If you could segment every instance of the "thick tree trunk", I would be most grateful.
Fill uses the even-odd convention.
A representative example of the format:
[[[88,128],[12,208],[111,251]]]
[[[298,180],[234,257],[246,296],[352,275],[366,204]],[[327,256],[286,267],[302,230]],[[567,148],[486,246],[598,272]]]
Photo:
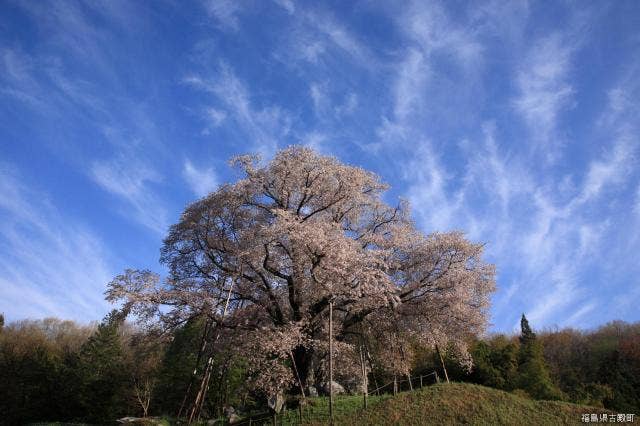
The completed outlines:
[[[312,363],[312,358],[313,354],[311,350],[302,346],[298,346],[297,348],[293,350],[293,356],[299,377],[303,387],[305,388],[312,384],[307,382],[310,375]],[[293,373],[295,374],[295,370]]]

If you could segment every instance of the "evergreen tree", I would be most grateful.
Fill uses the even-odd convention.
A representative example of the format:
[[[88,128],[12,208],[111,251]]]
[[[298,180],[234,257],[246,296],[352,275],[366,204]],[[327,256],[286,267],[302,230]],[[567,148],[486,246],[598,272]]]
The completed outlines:
[[[518,348],[516,344],[512,342],[507,342],[502,346],[495,350],[493,360],[502,375],[504,382],[504,390],[511,390],[515,388],[518,371]]]
[[[518,351],[517,347],[514,343],[509,341],[503,336],[498,336],[489,341],[479,341],[474,346],[471,353],[474,360],[474,366],[470,378],[473,382],[488,386],[506,390],[511,390],[514,388],[517,374],[518,362]]]
[[[201,368],[204,361],[200,359],[200,365],[196,366],[197,357],[202,343],[202,337],[206,321],[200,318],[195,318],[186,322],[184,326],[174,332],[174,336],[165,353],[159,373],[156,393],[157,397],[153,400],[154,411],[168,415],[177,415],[191,382],[190,397],[185,402],[188,406],[200,382],[195,380],[191,381],[194,369],[198,368],[198,373],[201,373]]]
[[[181,416],[186,416],[194,400],[201,383],[204,366],[213,350],[211,329],[208,330],[206,338],[208,343],[199,361],[198,356],[202,344],[206,326],[205,318],[195,317],[186,322],[184,326],[174,332],[174,338],[167,348],[159,372],[153,404],[153,413],[175,416],[182,409]],[[210,416],[221,415],[223,406],[230,405],[237,407],[245,403],[244,386],[246,382],[246,366],[243,359],[229,352],[216,352],[212,360],[213,367],[208,390],[204,403],[203,410]]]
[[[125,394],[128,376],[125,366],[124,350],[120,334],[120,330],[127,313],[113,310],[104,319],[96,331],[81,348],[77,372],[79,385],[82,390],[79,394],[84,419],[95,422],[111,421],[126,413],[127,408]]]
[[[562,392],[552,383],[549,372],[544,359],[542,346],[531,329],[526,318],[523,313],[521,321],[521,327],[520,346],[518,360],[518,375],[516,383],[517,387],[525,391],[531,396],[537,399],[554,400],[563,399]]]
[[[479,341],[474,346],[471,352],[474,362],[473,370],[470,377],[473,382],[500,389],[504,389],[505,383],[501,373],[494,364],[492,359],[493,352],[489,344],[483,341]]]
[[[521,345],[525,345],[530,342],[535,341],[536,337],[535,333],[534,333],[530,327],[527,319],[523,312],[521,319],[521,335],[519,338]]]

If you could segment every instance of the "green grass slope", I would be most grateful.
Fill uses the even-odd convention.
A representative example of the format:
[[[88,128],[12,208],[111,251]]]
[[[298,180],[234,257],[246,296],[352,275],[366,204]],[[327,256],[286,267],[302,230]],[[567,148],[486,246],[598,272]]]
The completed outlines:
[[[452,383],[434,385],[412,392],[405,392],[393,397],[381,400],[366,410],[356,410],[336,416],[336,424],[352,426],[363,425],[451,425],[465,424],[474,425],[549,425],[582,424],[582,415],[586,413],[613,414],[607,410],[561,402],[543,401],[536,401],[511,393],[472,384]]]

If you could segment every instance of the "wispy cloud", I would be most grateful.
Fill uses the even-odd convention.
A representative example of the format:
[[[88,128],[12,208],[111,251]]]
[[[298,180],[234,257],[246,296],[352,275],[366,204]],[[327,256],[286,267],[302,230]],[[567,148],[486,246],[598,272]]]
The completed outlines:
[[[231,0],[204,0],[203,5],[206,11],[216,22],[221,28],[236,31],[240,28],[238,14],[241,10],[242,2]]]
[[[295,4],[293,0],[274,0],[275,3],[284,9],[290,14],[293,14],[295,11]]]
[[[525,59],[518,69],[516,78],[519,94],[513,103],[531,129],[534,140],[546,147],[557,141],[556,129],[560,113],[569,105],[575,91],[570,82],[571,58],[574,48],[559,32],[545,37],[535,42],[527,54]],[[555,151],[557,155],[557,146]]]
[[[166,210],[160,198],[150,190],[149,183],[158,183],[161,177],[147,165],[152,162],[138,159],[154,157],[155,163],[162,163],[164,137],[158,130],[145,107],[145,100],[136,98],[125,85],[130,83],[128,70],[125,78],[118,69],[112,55],[112,36],[107,29],[138,26],[136,7],[119,1],[100,6],[61,1],[54,4],[42,3],[20,3],[39,31],[46,36],[48,48],[44,54],[40,45],[31,46],[28,53],[16,48],[4,51],[4,78],[0,77],[6,93],[11,93],[29,106],[38,117],[29,116],[36,128],[47,134],[43,144],[55,155],[64,156],[64,162],[86,174],[103,188],[123,200],[128,211],[124,214],[156,232],[163,232],[166,225]],[[97,160],[94,156],[98,151],[102,157],[113,157],[112,161]],[[93,149],[88,149],[87,138],[91,140]]]
[[[336,20],[331,15],[324,13],[309,13],[307,17],[307,23],[315,27],[317,31],[325,36],[331,42],[353,58],[359,60],[365,60],[370,56],[366,48],[346,27]]]
[[[87,228],[63,215],[48,201],[46,195],[30,189],[20,180],[20,175],[5,164],[0,164],[0,247],[4,254],[0,258],[0,309],[10,320],[27,317],[36,318],[51,316],[81,320],[93,319],[108,309],[102,293],[112,274],[108,264],[109,256],[100,239]]]
[[[340,100],[340,94],[333,93],[328,82],[312,82],[309,86],[309,96],[312,102],[314,112],[317,120],[324,122],[341,119],[353,113],[358,107],[359,101],[358,95],[354,92],[347,93]]]
[[[453,230],[456,226],[455,218],[457,210],[461,207],[464,195],[460,192],[451,194],[451,177],[442,165],[442,161],[431,149],[428,143],[422,143],[414,154],[414,159],[407,164],[405,180],[412,182],[407,191],[407,196],[413,207],[413,212],[427,232]]]
[[[588,302],[582,306],[576,311],[564,322],[564,326],[573,327],[580,326],[584,316],[590,313],[597,308],[596,302]]]
[[[550,323],[550,318],[557,318],[557,314],[559,310],[574,305],[576,301],[583,298],[583,292],[576,285],[575,267],[563,262],[553,265],[549,273],[539,277],[545,281],[545,286],[548,290],[541,293],[539,289],[534,292],[538,295],[532,307],[527,313],[528,318],[533,322],[539,324]],[[562,323],[567,321],[563,318]]]
[[[540,186],[534,169],[521,158],[509,156],[499,142],[494,122],[483,125],[482,142],[464,141],[459,145],[466,158],[465,173],[460,175],[459,168],[449,169],[440,154],[433,151],[432,144],[423,141],[413,153],[413,159],[406,164],[405,178],[409,184],[406,194],[418,223],[427,231],[439,230],[464,229],[475,241],[486,241],[489,259],[499,259],[500,290],[495,299],[494,311],[501,316],[502,321],[513,313],[513,303],[522,305],[532,321],[541,324],[571,324],[587,312],[578,312],[594,297],[581,280],[585,278],[582,269],[595,254],[600,253],[603,239],[608,231],[609,222],[599,223],[586,216],[575,202],[557,196],[557,188]]]
[[[212,109],[211,107],[206,109],[206,113],[207,117],[211,122],[211,124],[215,127],[219,127],[226,118],[227,116],[226,112],[213,108]]]
[[[588,271],[595,267],[593,259],[600,259],[601,265],[614,274],[625,255],[620,250],[626,251],[635,245],[624,222],[630,221],[627,203],[620,200],[616,194],[631,190],[639,178],[637,170],[639,142],[637,137],[638,109],[634,109],[634,102],[628,103],[628,98],[618,96],[623,86],[625,93],[633,93],[638,87],[626,75],[609,92],[609,102],[603,110],[599,119],[595,120],[594,137],[603,146],[586,164],[584,178],[576,185],[571,185],[566,189],[552,186],[536,191],[535,219],[523,239],[523,258],[527,259],[527,275],[529,282],[537,277],[543,277],[545,285],[537,284],[533,292],[546,295],[530,304],[532,316],[542,322],[554,317],[561,325],[573,325],[594,309],[593,300],[603,291],[592,287],[595,277],[589,275]],[[609,203],[618,198],[615,206]],[[573,197],[562,196],[572,192]],[[547,167],[547,173],[554,172]],[[607,288],[611,284],[603,284]]]
[[[19,50],[5,48],[0,51],[1,58],[0,65],[0,81],[2,84],[0,88],[0,93],[5,96],[15,99],[25,104],[38,111],[44,111],[46,108],[46,103],[41,94],[40,85],[34,75],[36,66],[31,56]]]
[[[253,143],[255,148],[267,158],[271,157],[278,146],[278,141],[288,135],[292,124],[292,118],[287,111],[276,105],[265,106],[261,108],[255,107],[252,103],[250,92],[244,83],[239,79],[228,65],[221,64],[217,73],[209,78],[193,75],[185,78],[184,82],[198,89],[213,94],[219,102],[223,104],[229,113],[229,116],[244,134],[245,141],[247,136]]]
[[[327,145],[328,139],[327,135],[317,131],[312,131],[302,136],[300,143],[309,147],[313,149],[322,154],[327,155],[331,154],[331,149]]]
[[[218,184],[218,180],[213,168],[198,168],[189,160],[185,160],[183,168],[183,176],[190,189],[196,196],[201,197],[205,196],[216,188]]]
[[[345,98],[343,103],[335,107],[335,111],[337,116],[342,116],[351,114],[358,108],[359,104],[359,98],[357,94],[353,92],[347,94]]]
[[[381,122],[376,132],[379,139],[378,143],[369,143],[370,149],[377,149],[381,146],[393,147],[402,146],[413,138],[422,138],[422,122],[420,117],[424,115],[426,107],[426,91],[430,70],[423,54],[415,49],[409,49],[397,69],[397,73],[392,84],[391,96],[393,108],[389,114],[381,117]],[[425,141],[421,143],[429,143]]]
[[[396,122],[403,122],[413,113],[421,113],[421,106],[425,100],[425,87],[429,77],[429,68],[423,53],[414,49],[410,49],[404,58],[398,69],[398,75],[393,87],[393,91],[394,107],[393,111]]]
[[[412,2],[401,22],[408,37],[417,43],[427,56],[442,51],[446,51],[454,57],[456,61],[465,68],[475,68],[479,66],[482,60],[482,54],[483,48],[472,25],[464,25],[451,19],[443,7],[436,2]]]
[[[46,35],[48,43],[63,51],[67,59],[73,59],[80,58],[84,64],[93,64],[92,71],[103,76],[111,76],[115,73],[114,64],[109,55],[112,38],[107,29],[110,25],[119,29],[128,29],[141,25],[140,17],[146,14],[138,10],[138,6],[130,2],[115,1],[106,3],[82,3],[71,1],[60,1],[55,3],[39,2],[22,2],[17,5],[27,12],[39,29]]]
[[[632,135],[623,135],[615,141],[611,151],[606,153],[603,158],[595,159],[590,163],[581,194],[576,198],[575,202],[582,203],[593,200],[609,185],[624,183],[631,174],[636,163],[637,139]]]
[[[516,47],[520,44],[512,38],[524,30],[503,25],[497,13],[453,17],[441,3],[413,3],[397,20],[409,43],[401,52],[390,85],[391,108],[382,116],[378,134],[386,152],[393,153],[407,185],[405,193],[421,226],[426,230],[464,229],[474,239],[487,242],[487,257],[498,260],[501,290],[496,297],[495,312],[507,317],[514,302],[525,307],[534,320],[544,324],[573,322],[587,311],[579,312],[591,296],[582,282],[585,276],[579,265],[597,252],[609,224],[580,209],[579,198],[592,199],[604,189],[627,179],[633,159],[631,143],[620,137],[602,155],[589,163],[583,185],[575,185],[576,176],[566,175],[559,178],[552,162],[533,161],[541,154],[556,158],[564,144],[559,143],[562,113],[572,107],[576,93],[571,80],[574,56],[581,43],[567,30],[537,39],[521,58],[513,58],[517,64],[514,110],[525,122],[529,134],[523,147],[500,139],[510,126],[503,121],[480,122],[465,110],[481,109],[485,66],[489,68],[486,43],[507,34]],[[482,128],[482,135],[452,136],[451,126]],[[450,86],[451,75],[463,77]],[[616,95],[618,105],[625,101]],[[451,114],[443,114],[450,106]]]
[[[599,152],[599,156],[590,161],[581,191],[573,202],[579,204],[591,201],[602,195],[608,189],[627,184],[629,180],[637,176],[640,145],[640,101],[638,101],[640,94],[640,83],[637,78],[637,73],[640,68],[640,62],[629,64],[627,70],[613,88],[608,91],[608,102],[597,121],[599,133],[598,139],[602,142],[603,149]]]
[[[371,70],[378,66],[377,57],[370,49],[366,41],[359,38],[351,28],[335,15],[326,10],[318,8],[312,9],[307,8],[306,10],[293,14],[289,26],[290,36],[278,52],[276,56],[282,56],[281,60],[289,64],[295,64],[299,62],[306,62],[316,66],[345,68],[348,64],[355,65]]]
[[[53,157],[51,173],[29,172],[32,180],[64,175],[70,191],[87,191],[85,176],[95,183],[92,199],[106,202],[98,209],[119,213],[156,237],[165,233],[167,217],[183,207],[174,201],[209,192],[225,177],[218,162],[238,152],[257,152],[267,159],[280,147],[297,142],[376,172],[391,184],[390,199],[399,194],[411,200],[416,221],[424,231],[461,229],[473,240],[485,242],[487,259],[498,264],[499,286],[492,309],[498,328],[513,323],[522,311],[530,313],[536,326],[587,322],[611,316],[592,308],[599,285],[612,294],[610,303],[629,313],[633,308],[620,293],[637,294],[629,278],[640,272],[631,254],[640,250],[640,178],[638,164],[640,114],[637,40],[611,19],[618,5],[590,11],[569,2],[548,6],[529,1],[483,0],[472,7],[440,1],[408,1],[400,7],[378,2],[320,5],[287,0],[256,2],[202,0],[189,7],[174,2],[138,3],[127,2],[85,3],[65,2],[21,2],[2,9],[17,19],[7,19],[6,27],[16,35],[0,46],[0,137],[11,142],[1,152],[26,171],[33,153]],[[99,247],[95,235],[51,214],[57,210],[23,185],[17,195],[2,187],[12,200],[32,200],[37,208],[1,208],[16,226],[4,226],[2,254],[44,252],[43,245],[20,237],[52,224],[45,236],[59,254],[65,252],[55,233],[77,231],[70,250],[91,252],[83,245]],[[20,290],[13,282],[28,282],[23,270],[11,270],[5,259],[1,285],[16,298]],[[54,311],[56,305],[31,286],[27,291],[43,310]],[[174,12],[185,27],[171,26],[165,18]],[[126,252],[128,247],[119,240],[111,252]],[[22,258],[40,268],[39,259],[25,254]],[[108,220],[101,232],[108,236],[114,223]],[[539,19],[550,12],[559,19]],[[243,24],[259,19],[261,26]]]
[[[160,183],[162,178],[157,172],[138,159],[132,156],[128,157],[123,156],[109,161],[97,161],[93,163],[90,171],[92,179],[105,190],[119,197],[125,203],[119,210],[127,218],[132,217],[141,224],[160,235],[164,235],[168,227],[167,212],[162,202],[155,194],[149,185]]]
[[[403,140],[410,140],[435,131],[426,124],[435,121],[445,124],[444,120],[456,121],[457,125],[464,124],[471,118],[464,113],[464,109],[470,110],[482,100],[478,95],[481,79],[481,73],[484,68],[484,49],[481,34],[485,29],[482,24],[486,18],[476,18],[469,22],[453,19],[450,12],[438,2],[411,2],[395,19],[399,31],[406,41],[403,49],[398,52],[393,71],[393,81],[390,86],[393,101],[391,110],[382,116],[378,134],[384,144],[393,147]],[[458,112],[455,119],[444,111]]]
[[[309,87],[309,92],[316,115],[320,116],[324,114],[329,104],[329,99],[327,94],[328,88],[326,83],[322,83],[312,82]]]

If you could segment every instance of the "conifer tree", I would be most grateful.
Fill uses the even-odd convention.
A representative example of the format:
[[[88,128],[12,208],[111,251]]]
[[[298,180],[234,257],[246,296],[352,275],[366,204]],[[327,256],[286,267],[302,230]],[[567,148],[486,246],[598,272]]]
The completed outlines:
[[[501,338],[495,338],[489,342],[480,341],[475,344],[472,351],[474,362],[473,372],[470,376],[473,381],[488,386],[506,390],[512,390],[514,386],[514,381],[517,375],[518,361],[518,347],[514,344],[503,337]]]
[[[548,369],[544,359],[542,347],[541,343],[536,339],[536,335],[531,329],[524,313],[521,320],[521,329],[518,370],[517,387],[523,390],[536,399],[555,400],[562,399],[562,392],[552,383]]]
[[[537,339],[535,334],[530,327],[527,319],[523,312],[521,319],[521,335],[519,338],[521,344],[526,344]]]
[[[81,390],[79,402],[83,412],[88,414],[86,420],[99,422],[110,421],[125,413],[127,408],[124,396],[128,377],[127,373],[122,340],[120,334],[121,327],[126,317],[126,312],[112,310],[104,319],[95,332],[81,348],[79,356],[78,380]]]
[[[186,409],[183,404],[191,403],[199,382],[192,378],[195,369],[196,377],[200,377],[203,361],[197,358],[202,345],[202,337],[205,327],[205,321],[200,317],[196,317],[189,320],[181,327],[176,330],[172,340],[165,352],[158,375],[157,396],[153,403],[155,409],[161,414],[176,415],[182,406],[182,415]],[[188,395],[185,402],[185,393]]]

